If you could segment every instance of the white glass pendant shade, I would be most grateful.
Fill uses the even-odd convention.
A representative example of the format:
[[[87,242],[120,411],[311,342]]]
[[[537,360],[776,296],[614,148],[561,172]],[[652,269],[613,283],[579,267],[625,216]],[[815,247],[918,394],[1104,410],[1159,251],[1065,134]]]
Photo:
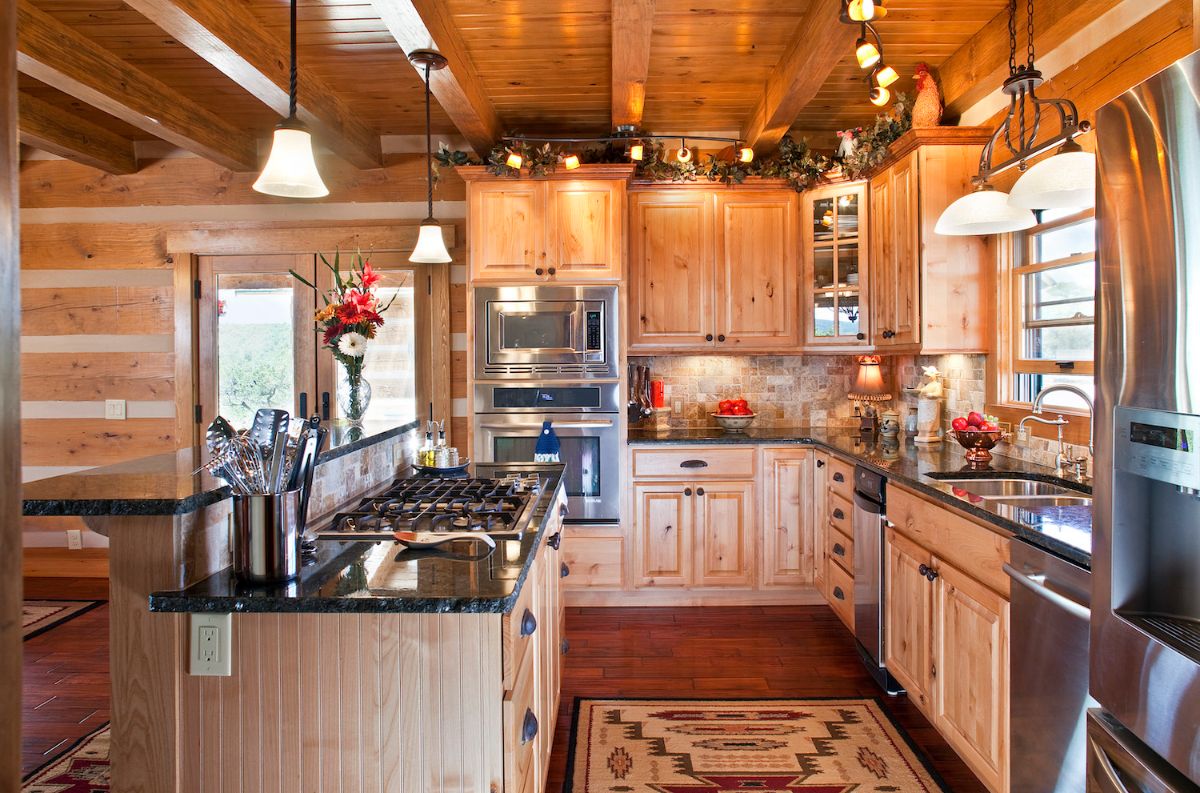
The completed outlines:
[[[1000,234],[1028,229],[1036,224],[1036,218],[1031,210],[1011,206],[1008,201],[1008,194],[985,186],[951,203],[937,221],[935,232],[942,235],[957,236]]]
[[[284,123],[276,128],[268,161],[252,188],[260,193],[290,198],[318,198],[328,195],[329,191],[320,177],[314,158],[311,135],[303,126]]]
[[[408,261],[416,263],[438,264],[451,262],[452,258],[446,247],[441,228],[433,219],[427,219],[421,223],[417,243]]]
[[[1009,204],[1015,207],[1030,209],[1087,209],[1095,206],[1096,181],[1096,163],[1094,154],[1083,150],[1073,142],[1065,145],[1059,152],[1035,164],[1019,178],[1013,187],[1009,196]]]

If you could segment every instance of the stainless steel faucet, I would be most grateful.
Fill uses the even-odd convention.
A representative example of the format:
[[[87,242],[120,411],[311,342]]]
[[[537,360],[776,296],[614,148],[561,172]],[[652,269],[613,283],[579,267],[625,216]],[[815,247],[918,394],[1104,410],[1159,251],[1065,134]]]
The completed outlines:
[[[1027,420],[1031,420],[1045,424],[1058,426],[1059,451],[1056,457],[1056,466],[1060,475],[1070,474],[1077,480],[1082,481],[1088,479],[1088,459],[1094,456],[1094,405],[1090,396],[1078,387],[1065,384],[1055,384],[1042,389],[1035,397],[1032,403],[1032,415],[1027,416],[1020,421],[1018,426],[1023,429]],[[1071,458],[1066,452],[1062,427],[1068,423],[1061,414],[1055,421],[1040,418],[1045,397],[1056,390],[1071,393],[1082,399],[1087,407],[1089,416],[1088,457]]]

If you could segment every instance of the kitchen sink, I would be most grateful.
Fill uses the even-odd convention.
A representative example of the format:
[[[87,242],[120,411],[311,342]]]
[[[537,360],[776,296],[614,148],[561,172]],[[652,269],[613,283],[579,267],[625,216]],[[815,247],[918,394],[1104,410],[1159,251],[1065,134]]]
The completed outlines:
[[[1091,497],[1083,495],[1061,495],[1053,496],[1009,497],[1011,498],[993,497],[988,499],[991,503],[1008,506],[1030,509],[1053,507],[1082,506],[1090,506],[1092,502]]]
[[[1084,498],[1090,500],[1087,495],[1053,483],[1025,479],[1003,478],[939,479],[938,481],[961,489],[986,499],[1003,499],[1015,497],[1067,496]]]

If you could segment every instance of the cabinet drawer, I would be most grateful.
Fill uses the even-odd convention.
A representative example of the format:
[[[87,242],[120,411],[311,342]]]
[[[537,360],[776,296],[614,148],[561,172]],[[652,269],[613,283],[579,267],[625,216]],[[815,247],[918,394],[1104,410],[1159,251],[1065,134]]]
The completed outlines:
[[[621,589],[623,564],[623,536],[589,536],[581,534],[582,528],[573,526],[569,532],[565,533],[561,548],[561,561],[568,571],[567,577],[563,579],[563,586],[567,589]]]
[[[851,574],[854,569],[853,562],[853,538],[834,528],[828,532],[827,541],[827,556],[844,570],[847,574]]]
[[[853,506],[852,501],[831,490],[828,499],[828,512],[830,524],[839,531],[848,536],[853,536],[852,519],[852,512]]]
[[[512,690],[508,691],[503,701],[505,767],[506,789],[514,791],[524,790],[527,785],[527,777],[536,773],[538,743],[536,736],[541,728],[536,716],[534,659],[532,653],[526,655],[515,676],[515,683]]]
[[[675,447],[668,449],[634,449],[633,454],[633,479],[670,479],[680,481],[707,479],[752,479],[755,474],[756,449],[752,447],[725,449],[709,447]]]
[[[853,579],[852,575],[835,563],[828,566],[827,573],[829,580],[829,604],[850,631],[854,631]]]
[[[854,466],[838,457],[829,456],[829,470],[827,482],[829,491],[835,493],[849,502],[852,498],[854,483]]]
[[[540,638],[542,616],[537,597],[539,588],[537,578],[541,571],[543,559],[539,557],[527,575],[518,599],[511,612],[503,615],[502,622],[502,656],[503,682],[506,689],[514,688],[517,670],[522,668],[527,659],[531,659],[534,651],[534,646]]]

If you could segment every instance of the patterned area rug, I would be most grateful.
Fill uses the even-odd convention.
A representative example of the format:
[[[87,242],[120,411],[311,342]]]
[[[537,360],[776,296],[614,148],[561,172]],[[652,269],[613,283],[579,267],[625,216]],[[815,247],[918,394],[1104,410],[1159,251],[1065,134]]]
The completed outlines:
[[[929,793],[947,790],[916,753],[908,738],[873,699],[739,700],[583,700],[577,701],[566,790],[572,793],[728,793],[752,790],[761,793]]]
[[[38,600],[25,600],[22,604],[22,616],[23,638],[29,639],[100,605],[105,601]]]
[[[69,750],[25,778],[21,789],[22,793],[102,793],[109,790],[109,750],[110,730],[107,724],[80,740]]]

